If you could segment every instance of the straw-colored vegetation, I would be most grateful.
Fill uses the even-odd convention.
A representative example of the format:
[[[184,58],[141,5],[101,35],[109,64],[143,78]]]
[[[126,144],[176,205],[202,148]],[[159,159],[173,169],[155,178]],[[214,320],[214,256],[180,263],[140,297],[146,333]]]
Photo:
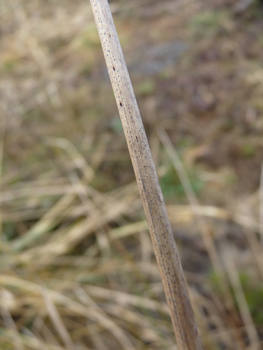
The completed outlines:
[[[106,69],[89,3],[85,1],[2,0],[0,4],[0,100],[0,173],[1,177],[0,216],[1,247],[0,264],[0,348],[9,350],[46,349],[51,350],[176,349],[173,332],[160,278],[127,149]],[[262,134],[263,130],[262,79],[263,44],[262,27],[263,10],[259,0],[240,10],[239,0],[123,1],[110,2],[139,103],[183,265],[204,349],[251,350],[263,347],[263,213],[263,191],[260,182],[263,154]]]

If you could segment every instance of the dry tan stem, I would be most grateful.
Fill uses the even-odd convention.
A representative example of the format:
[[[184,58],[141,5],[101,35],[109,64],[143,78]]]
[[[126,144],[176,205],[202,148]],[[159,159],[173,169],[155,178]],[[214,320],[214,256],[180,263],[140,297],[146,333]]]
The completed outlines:
[[[224,260],[226,265],[226,269],[229,276],[229,279],[231,283],[237,302],[244,324],[247,334],[253,349],[258,350],[260,349],[260,341],[249,309],[243,288],[242,287],[235,264],[232,257],[233,255],[232,251],[228,248],[229,249],[225,249],[225,256]]]
[[[0,195],[2,191],[2,177],[3,159],[4,141],[5,132],[6,128],[6,118],[3,118],[1,123],[0,124],[1,129],[0,147]],[[0,233],[1,237],[3,233],[2,222],[2,213],[0,209]]]
[[[261,242],[262,248],[263,246],[263,165],[262,163],[261,172],[260,180],[259,195],[259,229]]]
[[[120,115],[134,170],[149,228],[168,304],[179,350],[198,350],[202,349],[201,343],[196,326],[187,288],[180,261],[171,228],[159,183],[138,107],[118,37],[107,0],[92,0],[91,3],[99,34],[108,70]]]

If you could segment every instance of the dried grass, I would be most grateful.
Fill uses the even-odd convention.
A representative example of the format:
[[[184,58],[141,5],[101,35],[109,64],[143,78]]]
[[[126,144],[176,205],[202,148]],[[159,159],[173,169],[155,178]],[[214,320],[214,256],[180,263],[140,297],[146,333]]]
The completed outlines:
[[[0,177],[1,181],[0,210],[1,247],[0,264],[0,349],[39,350],[86,349],[175,349],[173,333],[159,275],[131,168],[122,134],[111,124],[116,112],[109,85],[101,68],[101,53],[89,6],[82,1],[58,3],[54,1],[11,1],[1,2],[1,33],[0,84],[1,104]],[[242,34],[235,35],[228,22],[222,30],[230,30],[228,40],[217,37],[221,44],[211,51],[213,38],[200,39],[200,45],[191,51],[192,58],[179,63],[185,81],[170,69],[163,73],[167,78],[156,78],[157,93],[166,92],[162,100],[150,95],[139,96],[139,103],[145,102],[154,118],[155,105],[168,106],[161,109],[161,120],[147,121],[146,126],[152,144],[158,172],[161,179],[170,172],[171,164],[155,131],[166,128],[173,145],[178,145],[178,154],[190,179],[190,184],[195,191],[190,169],[194,168],[204,185],[194,208],[184,195],[177,193],[177,199],[168,198],[168,212],[182,258],[191,298],[205,349],[261,349],[263,340],[261,314],[251,300],[259,300],[263,281],[262,248],[262,184],[253,189],[246,184],[261,167],[263,161],[255,156],[256,163],[249,163],[253,156],[245,155],[248,165],[240,168],[239,151],[254,153],[252,148],[242,148],[243,122],[249,129],[255,124],[258,133],[253,140],[260,151],[260,133],[262,129],[262,116],[259,99],[262,95],[262,78],[248,57],[260,55],[254,42],[244,52]],[[170,18],[169,11],[176,11],[173,2],[166,1],[163,13],[157,0],[142,5],[136,1],[132,7],[117,1],[113,3],[117,22],[123,36],[125,54],[131,57],[137,48],[132,37],[143,17],[156,29],[151,40],[162,41],[157,32],[164,29],[168,39],[192,37],[187,28],[181,26],[204,6],[199,2],[187,1],[187,6],[176,4],[182,16],[178,23]],[[227,71],[235,77],[225,83],[216,75],[216,84],[210,88],[217,90],[221,108],[206,112],[200,112],[200,100],[190,111],[191,89],[180,99],[184,84],[201,84],[200,75],[209,76],[210,62],[201,73],[202,57],[209,53],[228,58]],[[221,128],[232,127],[218,122],[232,113],[237,108],[236,126],[230,135],[230,143],[241,144],[234,156],[216,170],[198,165],[197,161],[210,155],[214,138],[219,137]],[[196,223],[200,218],[206,222],[209,238],[212,242],[225,277],[223,281],[216,273],[209,246],[203,245],[199,227]],[[196,132],[197,140],[181,148],[178,129]],[[229,50],[240,59],[235,61],[241,68],[243,86],[231,64]],[[231,5],[235,1],[210,1],[208,6],[220,8]],[[218,158],[228,154],[226,150],[229,145],[228,140],[217,148]],[[192,82],[188,75],[193,56],[196,75]],[[205,105],[209,97],[203,89],[197,95]],[[244,180],[228,177],[239,168]],[[230,290],[228,297],[223,296],[221,287],[224,282]],[[167,96],[179,99],[176,111]],[[223,69],[220,58],[216,58],[215,71]],[[139,32],[148,34],[150,28],[143,24]],[[250,179],[246,170],[256,164]],[[210,122],[211,115],[216,115],[218,124]],[[246,103],[256,109],[255,117]],[[134,76],[136,86],[141,83]],[[180,187],[178,179],[173,185]],[[246,19],[253,30],[257,29]],[[231,17],[231,23],[239,20]],[[209,124],[209,132],[203,126]],[[229,249],[225,257],[226,245]]]

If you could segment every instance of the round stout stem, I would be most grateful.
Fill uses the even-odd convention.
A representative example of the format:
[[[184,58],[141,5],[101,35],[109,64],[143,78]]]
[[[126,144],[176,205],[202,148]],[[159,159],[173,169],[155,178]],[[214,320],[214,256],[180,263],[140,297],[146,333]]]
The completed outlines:
[[[149,229],[167,300],[179,350],[201,350],[202,346],[198,333],[181,264],[171,228],[158,179],[140,114],[131,82],[120,44],[113,20],[107,0],[91,0],[92,8],[100,38],[112,86],[116,100],[131,158]]]

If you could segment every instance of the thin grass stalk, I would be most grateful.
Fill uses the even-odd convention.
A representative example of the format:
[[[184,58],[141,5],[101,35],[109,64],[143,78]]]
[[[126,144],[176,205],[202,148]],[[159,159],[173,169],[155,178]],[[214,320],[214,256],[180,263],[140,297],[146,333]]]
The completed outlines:
[[[109,5],[107,0],[91,0],[92,8],[103,50],[108,70],[117,104],[132,162],[151,236],[155,253],[161,276],[169,308],[178,348],[180,350],[201,350],[202,346],[198,333],[196,324],[180,260],[172,232],[159,182],[138,107],[132,85],[122,51],[111,13]]]
[[[6,328],[7,329],[11,331],[11,338],[13,342],[14,348],[16,350],[25,350],[25,349],[21,340],[20,335],[15,322],[12,317],[8,308],[5,303],[0,303],[2,304],[0,307],[0,311],[4,324]],[[3,289],[0,294],[1,295],[1,299],[4,300],[6,291],[7,290]]]
[[[229,278],[231,284],[236,298],[238,307],[240,311],[241,316],[243,320],[245,329],[252,348],[256,350],[260,350],[260,342],[255,325],[254,324],[249,308],[243,288],[241,284],[235,264],[232,258],[232,252],[229,248],[224,250],[224,259],[226,266],[226,268]]]
[[[260,182],[259,193],[259,227],[260,237],[262,248],[263,246],[263,165],[262,163],[261,170]]]
[[[6,128],[6,118],[3,118],[2,123],[0,123],[2,132],[1,131],[0,146],[0,194],[1,196],[2,188],[2,179],[3,161],[4,143],[4,139]],[[2,223],[3,225],[2,216],[2,212],[0,208],[0,239],[2,242],[3,238],[3,230]],[[2,246],[2,243],[1,244]]]
[[[226,299],[226,303],[228,307],[233,306],[231,302],[232,299],[229,287],[217,252],[206,221],[203,216],[198,215],[198,208],[200,208],[200,204],[196,195],[195,194],[188,176],[183,164],[180,159],[167,134],[164,129],[160,128],[157,133],[176,171],[181,182],[195,219],[197,227],[200,232],[212,264],[215,271],[219,276],[222,283],[222,290]]]

